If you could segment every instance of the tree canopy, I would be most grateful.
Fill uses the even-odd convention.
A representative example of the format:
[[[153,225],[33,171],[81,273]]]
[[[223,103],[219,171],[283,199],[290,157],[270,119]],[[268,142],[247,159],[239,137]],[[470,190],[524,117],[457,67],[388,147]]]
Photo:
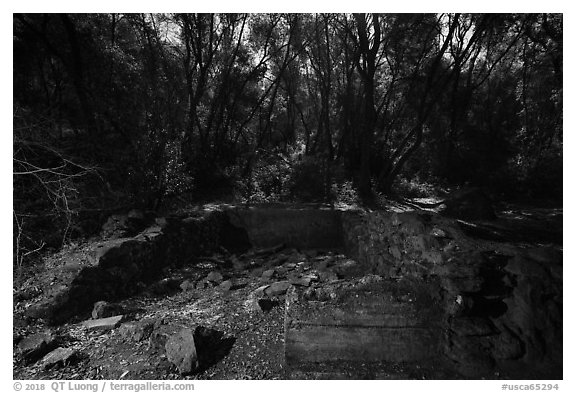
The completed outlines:
[[[80,230],[75,224],[78,215],[129,207],[156,209],[175,199],[249,201],[328,201],[343,197],[396,193],[404,184],[425,183],[448,186],[474,184],[503,197],[518,195],[562,199],[562,14],[327,14],[14,14],[14,218],[19,227],[32,219],[44,221],[48,233],[50,224],[63,219],[58,240]]]

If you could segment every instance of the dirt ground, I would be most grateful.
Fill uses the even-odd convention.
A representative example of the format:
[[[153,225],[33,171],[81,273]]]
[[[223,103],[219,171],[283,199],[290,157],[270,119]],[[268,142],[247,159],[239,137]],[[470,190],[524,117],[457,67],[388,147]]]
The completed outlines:
[[[289,276],[315,273],[315,263],[324,257],[347,258],[327,251],[310,256],[296,250],[285,250],[289,258],[279,264],[276,255],[261,258],[246,269],[219,266],[208,258],[195,265],[175,268],[165,271],[157,285],[153,285],[136,296],[119,302],[124,310],[127,321],[152,319],[158,323],[206,327],[219,333],[218,338],[209,345],[210,357],[198,373],[183,377],[165,355],[149,346],[148,340],[137,342],[122,336],[118,329],[107,331],[88,331],[81,323],[90,318],[91,310],[58,327],[49,327],[58,337],[58,345],[76,350],[78,355],[74,361],[62,367],[44,369],[39,362],[26,364],[16,350],[17,344],[23,337],[49,328],[38,321],[27,319],[24,315],[25,308],[42,296],[43,286],[50,285],[49,264],[65,263],[68,257],[82,258],[83,252],[91,247],[87,242],[68,248],[45,259],[44,263],[25,272],[22,286],[14,290],[13,336],[14,346],[13,379],[154,379],[158,380],[181,379],[286,379],[290,376],[284,366],[284,294],[271,298],[264,310],[250,302],[250,294],[264,284],[285,279]],[[491,223],[480,223],[475,234],[481,237],[491,233],[497,241],[507,240],[511,243],[553,244],[562,249],[562,209],[533,209],[509,207],[499,213],[500,219]],[[181,290],[177,285],[187,279],[196,282],[213,271],[220,271],[226,279],[231,279],[235,285],[228,291],[216,287]],[[412,375],[400,367],[389,371],[384,378],[450,378],[445,374],[434,375],[434,370]],[[273,267],[278,267],[275,279],[267,280],[262,278],[262,272]],[[166,285],[166,277],[171,281],[171,285]],[[292,375],[297,378],[306,376]]]

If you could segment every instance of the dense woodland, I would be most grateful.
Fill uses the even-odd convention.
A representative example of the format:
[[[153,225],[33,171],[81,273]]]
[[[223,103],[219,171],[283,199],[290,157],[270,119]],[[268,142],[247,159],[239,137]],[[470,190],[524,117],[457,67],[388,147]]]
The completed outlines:
[[[562,14],[18,14],[13,15],[13,162],[15,262],[21,263],[37,251],[56,247],[71,239],[95,234],[108,215],[132,209],[156,210],[209,201],[236,203],[294,202],[364,203],[382,196],[427,196],[466,185],[479,187],[496,199],[562,200],[562,101],[563,39]]]

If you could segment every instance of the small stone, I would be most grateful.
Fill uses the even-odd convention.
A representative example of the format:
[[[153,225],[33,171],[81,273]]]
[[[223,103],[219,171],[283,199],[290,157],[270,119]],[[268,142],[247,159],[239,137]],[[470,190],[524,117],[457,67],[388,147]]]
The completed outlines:
[[[218,285],[217,289],[221,291],[229,291],[232,287],[233,285],[231,280],[227,280],[225,281],[224,281]]]
[[[116,316],[105,318],[93,320],[88,320],[83,322],[84,327],[89,330],[110,330],[114,329],[119,326],[124,316],[120,315]]]
[[[432,236],[440,238],[446,238],[447,236],[446,232],[439,228],[435,227],[431,230],[430,235]]]
[[[41,366],[47,369],[56,366],[64,366],[69,364],[74,361],[78,353],[74,349],[70,348],[57,348],[42,358],[41,362]]]
[[[202,289],[211,288],[215,285],[214,284],[206,279],[201,279],[203,280],[199,280],[196,285],[196,289]]]
[[[372,285],[377,283],[381,283],[384,279],[380,276],[372,274],[369,274],[362,277],[362,278],[358,280],[358,284],[362,286],[367,286]]]
[[[273,269],[269,269],[271,270],[267,270],[262,273],[262,279],[267,280],[271,280],[275,273],[275,270]]]
[[[270,287],[265,290],[266,295],[271,296],[276,296],[280,295],[285,294],[288,289],[290,288],[291,284],[287,281],[279,281],[271,284]]]
[[[320,277],[318,273],[314,271],[313,271],[301,276],[304,278],[309,278],[312,282],[321,280],[320,279]]]
[[[54,341],[55,339],[51,332],[43,332],[34,334],[23,339],[18,343],[18,348],[25,360],[32,362],[40,358],[50,351],[54,346]]]
[[[261,297],[265,295],[265,292],[268,287],[270,287],[270,285],[263,285],[258,288],[251,293],[254,297]]]
[[[118,315],[123,313],[123,310],[121,306],[109,303],[105,301],[99,301],[94,304],[94,307],[92,313],[92,319],[100,319]]]
[[[334,272],[329,270],[319,271],[320,282],[333,282],[338,280],[338,275]]]
[[[121,336],[125,339],[130,340],[137,342],[143,341],[149,338],[153,331],[154,330],[155,322],[154,320],[145,320],[145,321],[126,323],[121,325],[118,331]]]
[[[195,288],[195,285],[193,281],[189,280],[184,280],[180,285],[180,289],[181,287],[182,291],[187,291],[191,290]]]
[[[221,273],[214,271],[210,273],[209,273],[207,277],[206,278],[207,281],[215,282],[216,283],[220,283],[223,281],[223,277]]]
[[[336,299],[337,295],[331,288],[313,288],[309,287],[311,288],[307,288],[303,294],[303,298],[306,300],[321,301],[327,301],[331,300]]]
[[[199,366],[198,358],[195,344],[193,330],[186,328],[184,328],[177,333],[169,337],[165,345],[167,359],[174,364],[182,375],[190,374],[196,370]]]
[[[392,246],[390,247],[389,248],[389,252],[393,257],[397,259],[401,259],[402,255],[400,250],[398,246]]]

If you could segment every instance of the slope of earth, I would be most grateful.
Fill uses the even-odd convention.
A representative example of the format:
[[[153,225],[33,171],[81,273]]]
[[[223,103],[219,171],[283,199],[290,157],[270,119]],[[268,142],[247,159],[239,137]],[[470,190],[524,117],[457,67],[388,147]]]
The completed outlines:
[[[139,295],[114,304],[123,311],[124,321],[118,329],[91,331],[82,322],[89,319],[91,310],[57,328],[50,328],[38,322],[28,324],[23,315],[24,301],[16,301],[14,315],[14,379],[181,379],[182,377],[155,340],[161,342],[162,336],[136,341],[122,329],[122,325],[140,321],[151,321],[162,329],[169,331],[175,327],[186,326],[206,328],[210,336],[201,352],[210,354],[208,359],[201,359],[200,371],[186,378],[203,379],[286,379],[283,367],[284,298],[289,282],[304,286],[317,282],[335,279],[335,273],[327,274],[327,265],[335,266],[349,260],[342,255],[312,251],[307,254],[285,249],[280,252],[258,251],[235,258],[233,266],[223,266],[224,257],[218,255],[205,259],[196,265],[174,268],[165,272],[165,276]],[[45,367],[42,361],[28,363],[20,355],[17,345],[24,336],[48,330],[57,338],[53,346],[74,349],[76,357],[62,367]],[[322,272],[312,266],[322,266]]]
[[[369,378],[432,379],[462,378],[457,373],[434,365],[417,369],[398,363],[391,365],[372,365],[375,369],[357,370],[355,365],[340,364],[292,376],[285,368],[284,349],[284,309],[286,293],[291,285],[304,290],[337,282],[350,282],[350,273],[355,274],[355,261],[336,251],[287,249],[281,246],[251,251],[238,256],[225,253],[202,258],[195,264],[165,269],[154,284],[141,287],[140,294],[112,305],[115,313],[93,317],[98,318],[113,315],[123,315],[122,322],[104,330],[90,330],[83,324],[91,319],[92,307],[58,328],[46,326],[41,321],[25,318],[26,308],[42,297],[47,288],[58,284],[60,278],[50,273],[53,266],[67,266],[71,272],[93,263],[94,241],[53,254],[27,278],[14,294],[13,365],[13,379],[239,379],[340,378],[344,375]],[[510,209],[493,222],[460,222],[469,236],[490,240],[479,243],[493,250],[509,246],[552,244],[561,250],[562,210]],[[184,326],[193,330],[200,366],[194,373],[183,376],[164,350],[167,339]],[[28,338],[49,330],[50,339],[42,346],[36,360],[24,356],[21,349]],[[73,355],[53,366],[40,358],[55,348],[61,348]],[[492,378],[514,378],[510,375],[495,372]]]

